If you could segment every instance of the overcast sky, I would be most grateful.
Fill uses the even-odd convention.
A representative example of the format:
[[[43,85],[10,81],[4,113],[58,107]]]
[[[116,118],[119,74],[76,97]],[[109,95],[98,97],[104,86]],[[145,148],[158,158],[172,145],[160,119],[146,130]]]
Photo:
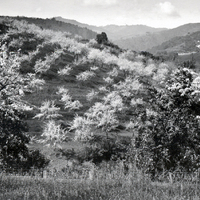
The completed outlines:
[[[83,23],[100,26],[105,25],[111,24],[124,25],[129,25],[142,24],[154,27],[163,27],[172,28],[188,23],[193,23],[200,22],[200,0],[0,0],[0,15],[13,16],[23,16],[45,18],[50,18],[58,16],[69,19],[73,19]]]

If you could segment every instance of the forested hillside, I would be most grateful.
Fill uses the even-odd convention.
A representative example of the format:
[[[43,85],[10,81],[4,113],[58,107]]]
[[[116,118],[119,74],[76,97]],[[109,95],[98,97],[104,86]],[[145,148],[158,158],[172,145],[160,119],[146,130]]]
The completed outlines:
[[[1,104],[1,116],[0,120],[1,134],[0,151],[1,167],[10,167],[17,166],[24,167],[39,155],[43,163],[34,167],[48,167],[48,162],[41,154],[29,154],[29,148],[41,150],[51,161],[49,167],[53,168],[59,163],[62,170],[66,168],[66,163],[62,165],[62,161],[75,160],[81,165],[86,161],[98,166],[104,162],[123,161],[128,170],[129,163],[144,173],[155,177],[165,171],[173,172],[178,169],[188,173],[197,171],[199,165],[200,153],[199,144],[200,140],[199,123],[200,107],[199,94],[200,90],[199,83],[199,74],[193,70],[179,66],[170,61],[166,61],[147,52],[137,52],[129,50],[122,50],[108,41],[99,43],[95,40],[83,41],[80,37],[71,35],[65,32],[49,30],[24,21],[11,18],[7,18],[2,21],[2,26],[6,29],[0,33],[1,48],[0,52],[1,78],[0,88]],[[50,148],[46,147],[47,143]]]
[[[73,36],[77,35],[80,36],[85,39],[94,39],[96,36],[96,32],[93,31],[86,28],[82,27],[69,23],[62,22],[60,21],[56,21],[54,18],[50,19],[35,18],[23,17],[17,16],[19,17],[10,17],[0,16],[0,21],[3,21],[4,19],[11,20],[25,21],[31,24],[36,24],[34,25],[41,27],[39,28],[46,29],[56,31],[67,32]]]

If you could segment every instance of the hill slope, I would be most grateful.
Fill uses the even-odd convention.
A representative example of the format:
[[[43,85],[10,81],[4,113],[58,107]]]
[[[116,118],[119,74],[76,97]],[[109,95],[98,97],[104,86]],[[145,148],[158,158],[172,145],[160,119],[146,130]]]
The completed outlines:
[[[114,47],[98,45],[94,40],[87,43],[82,43],[65,33],[57,31],[48,30],[31,24],[25,23],[21,20],[14,20],[9,18],[7,24],[10,28],[7,33],[1,35],[1,42],[5,44],[8,52],[16,53],[19,57],[20,62],[18,71],[22,74],[34,74],[38,78],[37,82],[40,84],[32,91],[26,92],[23,100],[28,102],[29,105],[33,105],[33,110],[27,113],[27,121],[30,127],[30,133],[40,135],[43,129],[43,121],[32,118],[38,113],[43,102],[48,101],[54,102],[56,107],[58,107],[60,116],[57,118],[65,125],[70,124],[76,115],[82,116],[97,102],[102,103],[108,94],[120,86],[126,94],[126,86],[123,86],[125,79],[134,73],[134,79],[136,74],[142,75],[144,70],[144,63],[148,63],[149,57],[145,57],[134,52],[124,51]],[[118,112],[120,124],[124,126],[125,121],[122,116]],[[128,80],[128,84],[138,83],[138,80],[133,80]],[[127,120],[131,115],[124,111]],[[155,68],[159,68],[159,61],[155,64]],[[37,18],[38,23],[44,21]],[[36,20],[31,18],[28,22]],[[133,86],[130,85],[131,92]],[[75,106],[81,106],[80,109]],[[59,93],[60,87],[62,91]],[[74,106],[72,109],[70,106]],[[112,95],[116,93],[115,91]]]
[[[68,32],[72,34],[74,37],[74,35],[78,35],[85,39],[91,39],[95,38],[97,33],[93,31],[86,28],[82,27],[69,23],[67,23],[55,20],[56,19],[46,19],[38,18],[20,17],[7,17],[1,16],[0,19],[1,21],[7,18],[8,19],[12,20],[16,19],[20,21],[24,20],[25,21],[31,24],[34,24],[44,29],[49,29],[55,31]]]

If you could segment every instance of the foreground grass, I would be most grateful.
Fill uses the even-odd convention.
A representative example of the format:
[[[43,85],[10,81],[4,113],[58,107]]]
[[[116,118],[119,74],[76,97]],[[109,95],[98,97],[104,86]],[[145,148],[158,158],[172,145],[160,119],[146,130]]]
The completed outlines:
[[[187,180],[183,181],[179,181],[172,183],[167,182],[163,183],[159,182],[153,182],[147,177],[143,177],[135,175],[125,175],[114,179],[108,176],[105,179],[96,177],[91,180],[89,179],[68,179],[48,178],[44,179],[40,177],[18,176],[14,176],[2,174],[0,176],[0,199],[5,200],[3,199],[18,200],[22,199],[31,200],[54,199],[58,200],[62,199],[73,200],[77,200],[81,199],[86,200],[100,200],[98,199],[107,200],[127,200],[131,199],[152,200],[185,199],[196,200],[200,199],[200,186],[197,181],[192,182]]]

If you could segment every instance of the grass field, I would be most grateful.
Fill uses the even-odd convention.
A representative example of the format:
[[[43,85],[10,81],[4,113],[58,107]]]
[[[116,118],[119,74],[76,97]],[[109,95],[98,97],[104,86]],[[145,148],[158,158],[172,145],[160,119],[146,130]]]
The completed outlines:
[[[196,200],[200,199],[200,187],[199,180],[194,180],[192,181],[188,179],[180,181],[173,180],[173,182],[169,181],[167,176],[164,182],[160,181],[153,181],[148,177],[143,175],[138,171],[132,172],[125,175],[118,170],[113,171],[109,173],[101,170],[91,178],[91,177],[71,178],[47,177],[46,179],[38,176],[33,177],[27,176],[16,176],[1,174],[0,177],[0,199],[5,200],[18,200],[22,199],[31,200],[53,199],[58,200],[64,199],[71,200],[101,200],[136,200],[134,199],[149,200]]]

